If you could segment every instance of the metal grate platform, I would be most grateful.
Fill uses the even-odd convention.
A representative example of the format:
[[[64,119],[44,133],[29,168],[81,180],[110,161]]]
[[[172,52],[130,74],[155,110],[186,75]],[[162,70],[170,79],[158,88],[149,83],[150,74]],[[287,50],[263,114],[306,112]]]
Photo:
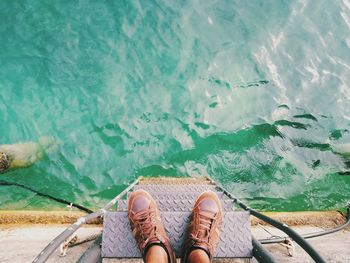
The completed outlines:
[[[191,211],[197,198],[203,191],[210,190],[216,192],[222,203],[224,214],[220,237],[220,241],[218,245],[215,257],[226,258],[248,258],[252,257],[252,242],[249,217],[249,212],[233,212],[233,205],[234,201],[230,199],[222,192],[216,191],[216,187],[208,180],[204,178],[161,178],[145,179],[141,180],[139,184],[134,186],[134,190],[142,189],[150,193],[157,203],[162,215],[162,220],[177,256],[181,256],[181,249],[186,233]],[[102,249],[102,256],[105,258],[135,258],[142,257],[131,232],[127,214],[127,200],[118,200],[117,212],[109,212],[105,215],[104,222]],[[128,192],[127,197],[132,193]]]
[[[249,212],[225,212],[223,216],[223,222],[218,247],[214,256],[224,258],[243,258],[252,256],[252,246],[249,216]],[[141,257],[139,250],[130,230],[130,226],[126,212],[110,212],[105,215],[102,248],[102,257],[111,258],[130,258]],[[162,212],[162,219],[164,226],[171,241],[172,246],[178,256],[181,256],[181,248],[185,235],[190,216],[190,212]]]

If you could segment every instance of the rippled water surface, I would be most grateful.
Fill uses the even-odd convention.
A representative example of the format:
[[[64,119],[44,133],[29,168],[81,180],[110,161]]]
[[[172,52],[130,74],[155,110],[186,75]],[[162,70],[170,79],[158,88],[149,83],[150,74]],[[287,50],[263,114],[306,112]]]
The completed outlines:
[[[59,149],[28,168],[20,169],[1,175],[1,179],[26,185],[46,193],[95,208],[103,204],[139,175],[151,176],[158,175],[210,175],[251,205],[263,210],[286,210],[332,209],[343,207],[350,194],[350,1],[230,1],[121,1],[58,1],[0,1],[0,144],[39,140],[42,136],[51,136],[61,142]],[[58,208],[56,204],[19,188],[0,186],[0,209]]]

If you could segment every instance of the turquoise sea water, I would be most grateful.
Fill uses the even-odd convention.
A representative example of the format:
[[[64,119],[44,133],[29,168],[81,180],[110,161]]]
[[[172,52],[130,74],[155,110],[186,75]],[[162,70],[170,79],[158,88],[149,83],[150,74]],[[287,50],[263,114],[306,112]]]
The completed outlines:
[[[350,195],[350,1],[264,1],[164,1],[158,0],[136,1],[71,1],[25,0],[19,1],[0,1],[0,145],[35,140],[43,136],[51,136],[62,142],[57,151],[49,154],[29,168],[21,169],[0,175],[1,179],[26,185],[46,193],[94,208],[103,204],[119,192],[129,182],[138,176],[171,175],[210,175],[251,205],[260,209],[290,211],[295,210],[332,209],[343,207]],[[0,209],[56,209],[58,205],[19,188],[0,186]]]

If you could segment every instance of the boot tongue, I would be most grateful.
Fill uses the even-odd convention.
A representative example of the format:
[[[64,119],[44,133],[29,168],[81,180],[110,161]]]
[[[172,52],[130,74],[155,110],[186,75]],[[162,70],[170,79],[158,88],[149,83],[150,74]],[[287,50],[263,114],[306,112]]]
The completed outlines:
[[[205,199],[200,203],[199,207],[200,209],[200,225],[198,233],[198,237],[201,238],[207,238],[209,232],[211,227],[212,221],[215,216],[215,215],[218,210],[217,204],[211,199]]]
[[[204,239],[205,237],[206,239],[207,233],[207,231],[203,229],[199,230],[198,234],[198,238]]]
[[[200,215],[200,224],[198,232],[198,238],[204,238],[206,239],[208,237],[212,222],[215,215],[215,213],[208,211],[201,211],[199,215]]]

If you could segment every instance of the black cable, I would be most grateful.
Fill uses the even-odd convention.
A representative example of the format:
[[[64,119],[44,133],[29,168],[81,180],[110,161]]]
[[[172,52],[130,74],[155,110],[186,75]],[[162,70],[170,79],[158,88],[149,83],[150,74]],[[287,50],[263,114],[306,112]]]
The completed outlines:
[[[253,209],[249,207],[240,201],[224,188],[219,185],[217,185],[224,193],[232,199],[242,208],[249,211],[254,216],[270,224],[288,234],[288,237],[279,238],[263,239],[258,240],[261,244],[265,244],[278,243],[283,242],[286,238],[290,237],[300,245],[316,262],[325,262],[321,256],[304,240],[306,239],[313,238],[330,234],[341,230],[345,228],[350,225],[350,202],[348,202],[347,207],[347,214],[345,223],[335,228],[328,230],[306,234],[304,235],[300,235],[292,229],[286,225],[279,222],[269,217],[264,215]]]
[[[269,263],[276,263],[276,262],[268,250],[263,247],[259,241],[254,238],[254,236],[252,236],[253,254],[254,258],[256,258],[258,262]]]
[[[71,206],[77,208],[90,214],[91,213],[93,213],[93,211],[85,207],[78,204],[73,203],[60,198],[55,197],[45,193],[42,193],[36,190],[24,185],[17,183],[12,182],[8,182],[4,180],[0,180],[0,185],[7,186],[17,186],[35,193],[39,196],[48,198],[57,202]]]
[[[297,243],[302,247],[304,251],[308,253],[313,259],[315,262],[320,263],[324,263],[326,262],[318,252],[300,235],[292,229],[288,227],[288,226],[273,219],[249,207],[243,203],[234,196],[223,187],[215,182],[217,187],[221,189],[224,193],[226,195],[232,199],[242,208],[247,211],[250,211],[251,215],[252,215],[258,218],[279,229],[286,233],[289,236]]]
[[[347,211],[346,220],[343,224],[332,229],[316,232],[311,233],[302,235],[301,236],[305,239],[313,238],[326,235],[331,234],[344,229],[350,225],[350,202],[349,202],[347,207]],[[261,239],[258,241],[264,244],[278,243],[283,242],[287,238],[289,237],[282,237],[280,238]]]

